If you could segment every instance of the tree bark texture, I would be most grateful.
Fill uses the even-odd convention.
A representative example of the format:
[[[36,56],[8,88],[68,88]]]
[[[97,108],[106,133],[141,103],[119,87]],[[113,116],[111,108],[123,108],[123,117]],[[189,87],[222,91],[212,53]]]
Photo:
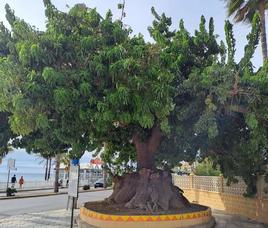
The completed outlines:
[[[138,172],[124,175],[123,177],[114,177],[114,190],[111,196],[107,198],[107,202],[111,203],[120,204],[124,204],[125,207],[134,209],[136,208],[144,210],[148,213],[152,214],[173,209],[179,209],[190,206],[189,202],[182,194],[183,191],[176,186],[173,185],[172,181],[172,177],[169,171],[165,171],[154,169],[154,170],[143,168]]]
[[[56,155],[56,159],[55,172],[55,176],[54,187],[54,191],[55,193],[59,192],[59,176],[60,160],[60,156],[58,155]]]
[[[266,34],[265,17],[265,0],[259,0],[258,7],[259,12],[260,16],[261,33],[261,43],[263,59],[263,61],[264,63],[267,58],[267,45]]]
[[[136,208],[144,210],[147,212],[152,214],[161,211],[165,211],[171,209],[179,209],[190,205],[189,201],[182,195],[182,190],[173,185],[171,173],[168,171],[163,171],[156,168],[154,162],[154,156],[160,143],[162,138],[162,134],[159,128],[155,127],[151,130],[150,136],[146,140],[142,140],[138,133],[133,134],[133,144],[135,145],[137,156],[138,172],[125,175],[121,177],[114,177],[114,190],[111,196],[106,201],[117,204],[124,204],[128,208]]]
[[[154,127],[151,132],[151,133],[150,137],[146,140],[144,141],[143,142],[138,133],[134,133],[133,138],[133,142],[135,146],[137,155],[137,159],[138,169],[146,168],[149,169],[153,169],[155,168],[154,161],[154,156],[158,146],[159,146],[160,142],[161,142],[162,134],[159,128],[155,127]]]

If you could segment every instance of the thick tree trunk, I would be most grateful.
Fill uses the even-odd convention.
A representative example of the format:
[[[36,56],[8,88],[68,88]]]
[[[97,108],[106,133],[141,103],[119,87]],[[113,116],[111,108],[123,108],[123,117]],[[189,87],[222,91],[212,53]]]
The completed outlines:
[[[267,58],[267,45],[266,34],[265,17],[265,0],[259,0],[258,7],[260,15],[261,32],[261,43],[263,59],[263,61],[264,63]]]
[[[138,169],[146,168],[149,169],[153,169],[155,168],[154,161],[154,156],[158,146],[159,146],[160,142],[161,142],[162,134],[159,128],[158,127],[154,127],[151,132],[151,133],[150,137],[146,140],[144,141],[143,142],[138,133],[133,134],[133,142],[135,146],[137,155],[137,159]]]
[[[143,168],[139,172],[126,175],[122,177],[115,177],[114,180],[115,184],[113,194],[106,200],[111,203],[123,204],[128,208],[136,208],[144,210],[148,213],[152,214],[173,209],[179,209],[190,206],[189,202],[182,194],[183,191],[177,187],[173,185],[172,181],[172,177],[169,171],[164,171],[155,169],[153,170]]]
[[[59,176],[60,160],[60,156],[58,155],[56,155],[56,159],[55,174],[54,188],[54,192],[56,193],[59,192]]]
[[[161,141],[162,134],[159,128],[153,128],[150,137],[143,142],[136,132],[133,137],[133,142],[136,148],[138,168],[139,172],[128,174],[122,177],[114,177],[114,190],[112,195],[106,200],[109,202],[119,204],[124,204],[128,208],[137,208],[145,210],[149,213],[157,213],[160,211],[166,211],[170,209],[179,209],[190,205],[187,199],[182,195],[182,191],[172,183],[172,177],[169,171],[163,171],[155,168],[154,157],[156,151]]]

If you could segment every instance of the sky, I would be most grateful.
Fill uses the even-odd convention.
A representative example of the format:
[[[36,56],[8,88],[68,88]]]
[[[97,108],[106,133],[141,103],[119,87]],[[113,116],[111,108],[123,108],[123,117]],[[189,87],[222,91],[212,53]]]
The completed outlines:
[[[201,15],[204,15],[208,22],[210,17],[214,17],[215,27],[215,31],[219,36],[219,40],[224,40],[224,22],[227,18],[226,8],[223,0],[143,0],[126,0],[126,17],[123,22],[132,28],[134,34],[142,33],[147,41],[151,40],[147,29],[151,24],[153,18],[151,14],[151,8],[153,5],[158,13],[163,13],[172,18],[173,23],[172,27],[175,29],[178,27],[180,18],[184,20],[185,26],[189,32],[193,33],[198,27]],[[41,0],[0,0],[0,21],[4,21],[7,26],[4,7],[7,2],[15,11],[16,15],[32,25],[34,25],[41,30],[45,30],[45,20],[43,1]],[[122,0],[51,0],[54,5],[59,9],[66,12],[68,9],[66,5],[72,6],[77,3],[85,3],[88,7],[92,8],[96,7],[98,12],[104,16],[108,9],[112,10],[115,19],[120,18],[120,12],[117,8],[118,3],[122,2]],[[247,43],[246,36],[250,30],[250,26],[246,24],[236,24],[234,27],[234,33],[237,43],[236,49],[237,49],[236,58],[237,62],[243,55],[244,47]],[[259,45],[253,59],[253,64],[258,68],[262,63],[262,59],[260,46]]]
[[[31,172],[34,170],[38,173],[44,173],[45,161],[46,160],[39,155],[33,154],[29,154],[23,149],[15,149],[7,154],[3,159],[1,164],[0,165],[0,174],[5,173],[7,173],[7,163],[9,159],[15,159],[15,165],[19,170],[20,171],[27,172]],[[88,152],[84,152],[86,153],[81,157],[80,162],[81,163],[89,163],[91,158],[92,158],[92,154]],[[1,179],[0,177],[0,181],[1,183]]]

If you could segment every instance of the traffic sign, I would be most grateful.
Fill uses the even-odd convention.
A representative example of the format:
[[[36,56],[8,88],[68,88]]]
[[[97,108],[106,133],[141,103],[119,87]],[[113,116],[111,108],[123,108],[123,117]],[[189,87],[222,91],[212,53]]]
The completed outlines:
[[[15,165],[15,159],[9,158],[11,159],[8,159],[7,167],[8,169],[7,186],[7,190],[8,188],[9,181],[10,175],[10,170],[13,169],[11,170],[16,170]]]
[[[10,159],[12,158],[8,159],[8,169],[15,169],[15,159]]]

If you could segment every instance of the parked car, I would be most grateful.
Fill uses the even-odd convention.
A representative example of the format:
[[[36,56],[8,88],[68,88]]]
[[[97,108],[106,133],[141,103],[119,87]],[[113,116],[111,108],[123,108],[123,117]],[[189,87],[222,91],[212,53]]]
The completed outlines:
[[[102,187],[103,189],[104,185],[104,179],[102,178],[98,180],[94,183],[94,188]]]
[[[188,176],[190,174],[184,171],[178,171],[177,174],[182,176],[186,176],[187,175]]]

